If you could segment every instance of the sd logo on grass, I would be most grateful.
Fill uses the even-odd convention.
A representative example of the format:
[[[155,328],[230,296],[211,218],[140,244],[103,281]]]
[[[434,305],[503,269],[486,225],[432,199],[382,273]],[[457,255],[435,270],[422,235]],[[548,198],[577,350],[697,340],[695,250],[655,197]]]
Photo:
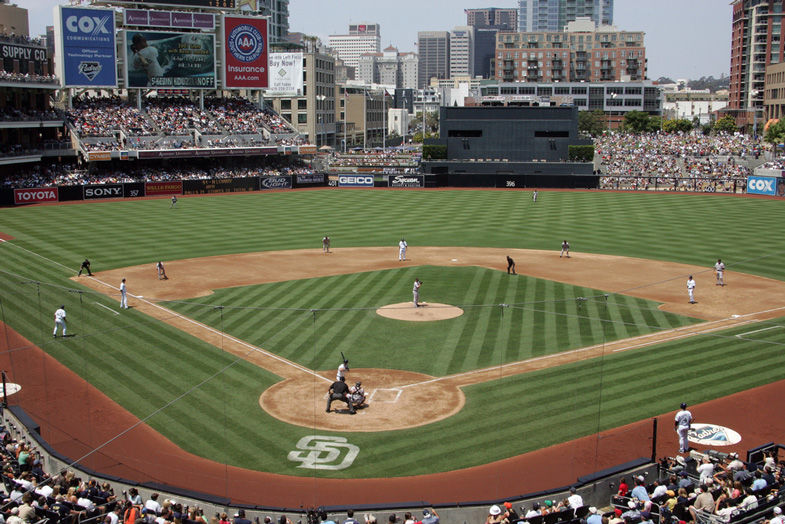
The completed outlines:
[[[296,444],[298,451],[289,451],[288,460],[301,463],[298,468],[330,470],[340,470],[348,468],[353,462],[359,453],[359,446],[348,443],[347,438],[315,435],[302,437]]]

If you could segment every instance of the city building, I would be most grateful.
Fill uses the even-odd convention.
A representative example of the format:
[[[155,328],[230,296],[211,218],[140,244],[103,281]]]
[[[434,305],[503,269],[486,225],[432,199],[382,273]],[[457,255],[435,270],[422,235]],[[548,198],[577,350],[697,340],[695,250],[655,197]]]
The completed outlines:
[[[27,9],[21,8],[14,4],[10,4],[7,0],[0,0],[0,35],[14,35],[29,36],[29,31],[28,14]]]
[[[581,17],[587,17],[594,21],[596,25],[613,25],[613,0],[518,0],[518,31],[523,32],[550,31],[562,31],[566,24]]]
[[[344,151],[348,148],[359,147],[365,148],[381,146],[385,143],[386,113],[392,100],[383,89],[360,85],[340,85],[335,87],[336,108],[335,117],[337,121],[336,130],[336,140],[337,149]]]
[[[496,47],[496,63],[495,78],[500,81],[515,82],[584,81],[590,82],[609,81],[636,81],[646,79],[646,57],[643,31],[620,31],[614,26],[595,26],[591,20],[581,18],[568,24],[564,32],[546,32],[498,33]]]
[[[379,53],[381,50],[381,41],[380,28],[379,24],[369,23],[362,23],[349,25],[349,33],[344,35],[328,35],[328,45],[338,57],[343,61],[345,65],[353,68],[357,67],[361,55],[368,53]]]
[[[494,60],[496,47],[496,38],[500,30],[495,28],[480,28],[474,27],[474,75],[487,79],[492,78],[495,74]]]
[[[416,88],[417,82],[418,56],[414,53],[399,53],[397,48],[390,46],[381,53],[367,53],[360,56],[357,67],[356,80],[366,84],[380,84],[396,88],[405,88],[412,89]]]
[[[474,28],[470,26],[460,26],[455,28],[450,32],[449,47],[449,77],[466,76],[474,76]]]
[[[754,114],[760,118],[764,103],[764,86],[766,78],[766,66],[784,62],[783,47],[783,28],[782,23],[785,0],[734,0],[732,4],[732,34],[728,113],[734,115],[740,125],[751,122]]]
[[[514,8],[493,8],[471,9],[464,9],[467,16],[467,25],[476,28],[494,28],[509,31],[518,31],[518,10]]]
[[[780,119],[785,117],[785,62],[781,63],[769,65],[766,71],[763,106],[764,112],[764,122],[773,119]]]
[[[271,43],[276,43],[285,41],[289,30],[289,0],[257,0],[257,9],[260,15],[269,16],[268,29],[268,37]]]
[[[443,79],[449,77],[450,71],[449,67],[450,61],[450,46],[449,42],[450,36],[449,32],[445,31],[422,31],[418,33],[418,46],[419,56],[418,79],[417,85],[418,89],[422,89],[429,84],[431,78]]]
[[[713,121],[717,111],[722,111],[728,104],[728,93],[726,89],[712,94],[709,90],[673,89],[668,86],[662,86],[664,95],[663,116],[667,119],[684,119],[692,121],[696,120],[701,124],[707,124]]]

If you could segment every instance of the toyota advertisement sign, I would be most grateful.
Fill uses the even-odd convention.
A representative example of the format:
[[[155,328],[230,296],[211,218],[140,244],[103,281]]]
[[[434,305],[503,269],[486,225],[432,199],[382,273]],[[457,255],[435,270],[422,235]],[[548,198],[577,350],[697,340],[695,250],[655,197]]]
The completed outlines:
[[[58,202],[58,187],[49,187],[47,188],[36,188],[14,189],[14,202],[16,205],[25,204],[29,204],[49,202]]]
[[[55,36],[57,72],[63,87],[117,87],[117,67],[115,37],[114,11],[107,9],[55,6]]]
[[[268,87],[268,27],[266,18],[223,15],[224,87],[228,89],[263,88]]]

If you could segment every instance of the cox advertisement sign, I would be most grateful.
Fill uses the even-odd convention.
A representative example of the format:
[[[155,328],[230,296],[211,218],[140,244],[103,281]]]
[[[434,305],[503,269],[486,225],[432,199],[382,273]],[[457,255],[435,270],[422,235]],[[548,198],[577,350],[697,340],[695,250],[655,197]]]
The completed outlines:
[[[49,202],[58,202],[58,187],[52,187],[50,188],[36,188],[14,189],[14,201],[16,205]]]
[[[268,88],[268,32],[267,19],[263,18],[231,16],[225,15],[223,19],[224,33],[224,88]]]
[[[776,195],[776,186],[777,178],[769,177],[749,176],[747,180],[747,193],[749,194]]]
[[[374,177],[371,175],[338,175],[338,187],[374,187]]]
[[[55,39],[58,74],[64,87],[117,87],[114,11],[106,9],[84,8],[55,6]]]

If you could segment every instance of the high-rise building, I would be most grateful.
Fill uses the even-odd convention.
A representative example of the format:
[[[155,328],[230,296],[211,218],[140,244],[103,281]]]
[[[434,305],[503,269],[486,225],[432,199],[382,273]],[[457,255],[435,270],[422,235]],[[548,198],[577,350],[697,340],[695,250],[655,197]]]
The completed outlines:
[[[492,66],[496,49],[496,36],[499,30],[494,28],[475,28],[474,33],[474,76],[478,76],[487,79],[494,76],[494,69]]]
[[[450,72],[449,68],[450,60],[450,44],[449,46],[450,34],[446,31],[420,31],[418,35],[419,67],[418,70],[418,89],[424,89],[429,83],[431,78],[443,79],[449,77]]]
[[[565,32],[544,32],[499,33],[497,37],[495,78],[500,81],[520,82],[583,81],[589,82],[608,81],[636,81],[646,79],[646,62],[644,40],[644,33],[640,31],[620,31],[614,26],[595,27],[593,21],[583,18],[567,24]]]
[[[371,23],[361,23],[349,25],[349,33],[345,35],[328,35],[328,45],[338,57],[343,61],[345,65],[355,68],[357,67],[360,56],[367,53],[379,53],[381,50],[381,41],[380,28],[379,24]]]
[[[449,67],[449,74],[450,78],[461,76],[474,76],[474,28],[470,26],[460,26],[455,28],[451,31],[449,42],[449,54],[450,58]]]
[[[268,29],[268,36],[271,43],[277,43],[285,41],[289,28],[289,9],[288,11],[289,0],[258,0],[257,9],[261,14],[269,17]]]
[[[785,36],[782,23],[785,16],[785,0],[734,0],[732,8],[732,41],[728,108],[732,110],[758,111],[763,107],[766,66],[784,62],[783,43]]]
[[[613,25],[613,0],[518,0],[518,30],[522,32],[545,31],[562,31],[566,24],[581,17],[589,17],[598,25]]]
[[[415,89],[417,84],[417,55],[413,53],[399,53],[397,48],[390,46],[381,53],[366,53],[359,58],[356,79],[367,84],[380,84],[394,87],[398,89]]]
[[[467,16],[467,25],[476,28],[496,28],[501,30],[518,31],[518,10],[514,8],[485,8],[481,9],[464,9]]]

